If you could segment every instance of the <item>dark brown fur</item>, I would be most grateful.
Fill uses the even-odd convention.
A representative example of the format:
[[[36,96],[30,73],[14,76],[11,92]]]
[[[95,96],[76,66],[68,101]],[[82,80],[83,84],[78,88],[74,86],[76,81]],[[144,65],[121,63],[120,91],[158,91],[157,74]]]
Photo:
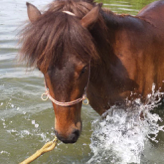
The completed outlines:
[[[91,75],[89,81],[89,85],[87,89],[87,94],[90,101],[90,105],[100,114],[109,109],[111,105],[124,103],[126,98],[133,100],[139,97],[144,102],[146,102],[147,94],[151,93],[152,84],[156,84],[156,90],[160,89],[164,90],[163,80],[164,80],[164,21],[164,1],[162,0],[151,4],[144,8],[137,16],[123,15],[117,15],[109,10],[101,8],[101,6],[92,1],[74,0],[57,0],[49,5],[49,9],[42,14],[32,5],[28,7],[29,18],[31,22],[25,29],[22,34],[22,40],[21,57],[26,60],[29,66],[36,65],[43,73],[48,87],[52,96],[59,101],[69,101],[74,100],[82,96],[89,76],[89,62],[91,59]],[[55,115],[55,125],[56,133],[59,139],[66,143],[76,142],[81,128],[81,103],[68,107],[63,107],[53,104]],[[76,15],[72,16],[61,11],[70,11]]]

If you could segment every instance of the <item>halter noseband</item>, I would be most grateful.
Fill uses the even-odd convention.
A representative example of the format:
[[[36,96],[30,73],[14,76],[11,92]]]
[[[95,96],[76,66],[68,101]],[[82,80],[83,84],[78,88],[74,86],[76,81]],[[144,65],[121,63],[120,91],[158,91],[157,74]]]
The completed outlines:
[[[82,102],[86,105],[90,104],[89,103],[89,101],[85,94],[81,97],[83,98],[79,98],[75,100],[68,102],[61,102],[54,99],[50,94],[48,89],[46,89],[46,92],[41,95],[41,99],[44,101],[45,101],[49,98],[53,103],[59,106],[67,107],[70,106],[74,105],[84,100],[88,100],[87,101],[86,103]]]
[[[66,107],[74,105],[81,102],[82,101],[83,101],[83,103],[84,105],[88,105],[89,103],[89,101],[86,95],[86,92],[89,84],[90,76],[90,61],[89,64],[89,71],[87,84],[84,90],[84,93],[82,97],[72,101],[66,102],[61,102],[56,100],[50,95],[49,90],[46,85],[46,82],[45,85],[46,92],[41,95],[41,99],[44,101],[48,100],[48,98],[55,104],[61,106]],[[86,101],[85,103],[83,100],[87,100]]]

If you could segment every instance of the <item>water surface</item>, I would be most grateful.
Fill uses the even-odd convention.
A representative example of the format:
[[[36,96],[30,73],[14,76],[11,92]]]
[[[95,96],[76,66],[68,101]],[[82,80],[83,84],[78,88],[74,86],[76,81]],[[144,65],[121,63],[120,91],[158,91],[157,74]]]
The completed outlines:
[[[25,23],[27,19],[25,0],[1,0],[0,11],[0,94],[0,163],[3,164],[7,163],[10,164],[15,164],[20,162],[39,149],[43,146],[45,142],[53,139],[54,115],[50,101],[44,102],[41,101],[40,96],[44,91],[43,75],[36,70],[27,71],[23,64],[18,64],[16,59],[19,49],[17,35],[21,28],[21,25]],[[74,163],[78,164],[89,163],[119,163],[119,161],[114,161],[111,159],[117,159],[117,152],[113,153],[110,149],[104,149],[100,152],[101,146],[100,144],[105,144],[110,146],[109,142],[104,140],[104,138],[99,138],[95,139],[95,133],[102,135],[101,130],[103,125],[111,128],[111,118],[109,118],[110,122],[106,121],[100,124],[94,124],[101,118],[88,106],[82,108],[83,130],[80,138],[76,144],[70,145],[66,145],[60,142],[55,150],[42,156],[33,163],[39,164],[42,163],[49,164],[53,163],[66,164],[64,163],[70,164]],[[164,160],[162,153],[164,150],[164,135],[161,131],[157,137],[158,143],[147,140],[143,140],[141,145],[145,142],[143,146],[143,151],[141,151],[141,160],[135,160],[143,164],[162,164]],[[135,15],[145,5],[153,1],[147,0],[129,0],[124,1],[104,0],[104,7],[110,8],[113,11],[119,13],[125,13]],[[52,0],[30,0],[28,1],[36,5],[40,10]],[[120,163],[128,163],[127,160],[121,160]],[[100,151],[99,159],[95,154]],[[102,151],[104,156],[101,159]],[[124,119],[127,114],[123,114]],[[110,128],[107,132],[111,133]],[[162,109],[160,115],[162,118]],[[96,141],[100,143],[96,145]]]

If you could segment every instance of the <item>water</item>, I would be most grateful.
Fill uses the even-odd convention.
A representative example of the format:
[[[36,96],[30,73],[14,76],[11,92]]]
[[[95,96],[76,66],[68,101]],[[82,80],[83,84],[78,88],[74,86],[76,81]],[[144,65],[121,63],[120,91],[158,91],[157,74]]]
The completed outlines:
[[[44,102],[41,101],[40,96],[44,91],[43,75],[36,70],[29,71],[22,65],[17,63],[16,56],[18,54],[19,48],[17,44],[18,40],[16,35],[21,28],[21,26],[27,19],[25,0],[1,0],[0,11],[0,94],[0,164],[14,164],[19,163],[39,149],[48,141],[53,139],[54,115],[50,101]],[[153,113],[147,112],[156,105],[155,100],[153,100],[145,105],[142,104],[134,106],[133,112],[127,112],[115,106],[102,116],[104,117],[99,117],[89,106],[83,107],[82,111],[83,127],[83,131],[81,136],[77,143],[72,145],[67,145],[60,143],[55,150],[42,156],[33,163],[39,164],[42,163],[46,164],[57,163],[61,164],[65,163],[70,164],[74,163],[78,164],[89,163],[118,163],[122,164],[127,163],[155,164],[162,164],[164,160],[163,154],[164,150],[164,134],[162,131],[163,122],[162,121],[164,112],[160,107]],[[103,0],[104,7],[110,7],[114,11],[118,13],[126,13],[134,15],[144,6],[152,1],[145,0],[107,1]],[[40,9],[44,9],[42,8],[52,0],[28,0]],[[138,116],[144,108],[145,114],[145,120],[140,120]],[[136,101],[136,105],[140,102]],[[148,135],[151,131],[152,135]],[[156,133],[158,135],[155,139]]]
[[[111,109],[104,113],[101,118],[93,122],[93,127],[94,129],[92,134],[90,147],[93,152],[93,156],[88,163],[96,163],[94,162],[101,163],[107,162],[109,161],[114,164],[120,164],[135,163],[140,164],[143,159],[144,155],[144,150],[146,150],[148,145],[152,140],[152,143],[158,143],[157,136],[160,132],[164,133],[164,125],[159,125],[159,122],[164,122],[159,115],[155,113],[151,113],[150,111],[159,106],[159,102],[163,93],[158,92],[154,92],[155,86],[153,84],[152,90],[152,94],[148,95],[148,100],[146,104],[141,104],[140,99],[136,99],[132,107],[124,108],[119,107],[115,106],[111,107]],[[164,160],[164,156],[158,158],[158,162],[154,161],[156,163],[162,163]],[[146,156],[147,160],[150,157]],[[140,116],[142,112],[142,119]],[[155,98],[158,97],[158,99]]]

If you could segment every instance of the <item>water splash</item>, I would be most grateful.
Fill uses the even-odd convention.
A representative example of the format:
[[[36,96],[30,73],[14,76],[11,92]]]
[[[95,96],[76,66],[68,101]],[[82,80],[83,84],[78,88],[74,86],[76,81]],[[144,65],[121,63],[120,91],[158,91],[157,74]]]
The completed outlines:
[[[3,155],[4,154],[8,156],[10,155],[10,153],[6,151],[2,150],[1,152],[0,150],[0,155]]]
[[[159,126],[158,121],[163,121],[158,114],[152,114],[150,111],[152,110],[160,104],[161,96],[164,94],[159,91],[155,91],[155,84],[152,88],[152,93],[147,96],[146,104],[141,103],[140,99],[136,99],[133,103],[133,105],[125,109],[117,106],[112,106],[110,110],[103,114],[101,118],[93,122],[92,126],[93,128],[93,134],[92,134],[90,147],[93,153],[92,157],[87,163],[89,164],[96,163],[107,163],[122,164],[135,163],[140,164],[142,155],[144,148],[145,143],[150,139],[155,142],[158,142],[156,138],[159,132],[160,131],[164,131],[164,126]],[[142,117],[139,116],[142,114]]]

